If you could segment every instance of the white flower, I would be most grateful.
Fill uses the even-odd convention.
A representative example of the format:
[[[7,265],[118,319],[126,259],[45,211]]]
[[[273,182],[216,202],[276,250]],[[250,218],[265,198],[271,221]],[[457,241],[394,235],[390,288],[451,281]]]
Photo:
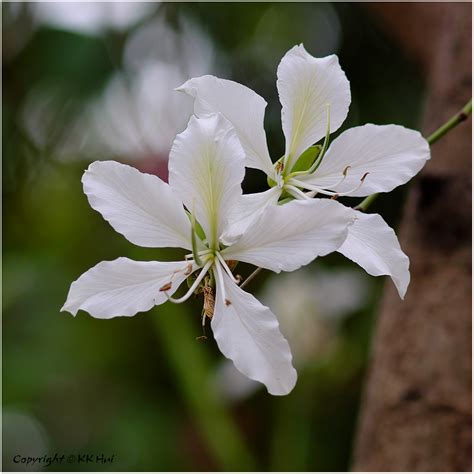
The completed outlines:
[[[184,94],[177,94],[172,90],[182,83],[185,79],[213,69],[213,48],[207,36],[193,23],[183,17],[179,17],[178,30],[171,28],[162,16],[153,19],[137,29],[127,41],[123,56],[124,69],[112,77],[100,98],[92,103],[84,119],[84,129],[91,128],[88,155],[115,158],[120,157],[120,161],[143,164],[151,163],[161,171],[161,164],[166,170],[169,153],[176,135],[185,129],[192,113],[192,99]]]
[[[284,206],[268,206],[259,219],[234,241],[223,243],[222,239],[242,198],[241,183],[243,179],[245,154],[231,124],[220,115],[213,114],[201,119],[192,118],[187,129],[177,137],[171,151],[169,163],[169,185],[154,176],[140,173],[134,168],[111,161],[92,163],[83,177],[84,190],[92,207],[101,213],[112,226],[134,244],[149,247],[179,247],[193,251],[182,262],[138,262],[123,258],[98,264],[72,284],[63,309],[75,314],[82,309],[99,318],[134,315],[168,301],[183,302],[200,288],[208,295],[205,306],[217,344],[224,355],[232,360],[238,370],[251,379],[264,383],[271,394],[282,395],[290,392],[297,380],[288,343],[280,333],[277,320],[271,311],[239,286],[229,267],[229,261],[244,261],[276,272],[296,270],[319,256],[328,254],[338,248],[345,239],[354,214],[352,210],[330,200],[295,201]],[[183,281],[194,272],[197,276],[189,291],[181,298],[173,300],[172,296]],[[215,300],[211,284],[215,284]]]
[[[351,98],[349,83],[335,55],[315,59],[300,45],[289,50],[280,62],[277,73],[277,85],[282,108],[282,125],[286,142],[285,155],[273,165],[268,151],[263,123],[266,101],[250,89],[237,83],[208,75],[191,79],[178,88],[195,98],[194,112],[199,117],[218,112],[224,115],[234,126],[246,153],[246,166],[264,171],[274,186],[266,192],[246,196],[245,203],[238,212],[239,225],[230,230],[237,235],[254,219],[255,215],[269,204],[277,202],[283,194],[299,199],[309,199],[318,193],[335,197],[344,196],[364,196],[380,192],[388,192],[405,183],[418,173],[430,156],[428,143],[418,132],[395,125],[378,125],[369,124],[344,131],[327,149],[329,134],[340,127],[347,115]],[[371,275],[390,275],[403,299],[409,282],[408,258],[401,250],[395,233],[379,215],[368,215],[358,212],[356,224],[350,228],[347,240],[338,251],[360,265]],[[324,146],[311,146],[326,136]]]
[[[119,72],[111,79],[99,100],[93,102],[86,117],[87,123],[92,125],[88,150],[98,156],[117,156],[129,162],[137,162],[149,160],[165,164],[176,134],[184,130],[192,113],[192,105],[189,98],[172,92],[173,87],[182,82],[183,75],[178,64],[171,64],[156,61],[145,65],[131,76]]]
[[[36,21],[40,23],[84,34],[98,35],[109,29],[123,31],[129,28],[153,12],[156,8],[156,4],[144,2],[36,2],[30,6]]]

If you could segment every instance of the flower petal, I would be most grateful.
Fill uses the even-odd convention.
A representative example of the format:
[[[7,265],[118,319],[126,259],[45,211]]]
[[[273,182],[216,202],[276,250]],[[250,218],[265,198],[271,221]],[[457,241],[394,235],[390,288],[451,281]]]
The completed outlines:
[[[245,155],[232,125],[222,115],[214,114],[199,119],[192,117],[186,130],[177,136],[170,153],[169,168],[169,181],[171,186],[182,200],[188,209],[196,218],[202,226],[211,245],[215,242],[225,229],[227,218],[238,201],[242,193],[241,186],[245,170],[244,161]]]
[[[101,213],[117,232],[121,233],[131,242],[137,245],[147,247],[177,247],[190,249],[191,228],[190,223],[182,205],[169,186],[156,176],[142,173],[132,167],[112,161],[96,161],[89,166],[82,178],[85,193],[92,208]]]
[[[282,110],[282,124],[286,142],[285,155],[288,161],[286,166],[291,170],[296,161],[305,150],[326,135],[327,125],[327,105],[330,109],[330,132],[338,129],[346,118],[351,100],[350,86],[345,74],[341,68],[336,54],[321,58],[316,58],[310,55],[301,44],[290,49],[281,60],[277,73],[278,78],[277,84]]]
[[[217,284],[215,311],[211,323],[214,336],[221,352],[228,358],[232,360],[236,368],[247,377],[265,384],[269,393],[273,395],[286,395],[294,388],[298,376],[292,365],[292,356],[288,343],[280,332],[277,319],[270,309],[262,305],[255,297],[239,288],[225,273],[223,279],[223,289],[220,283]],[[226,299],[229,304],[224,303],[224,293]]]
[[[246,154],[246,166],[262,170],[270,176],[274,175],[274,168],[269,155],[264,128],[264,115],[267,102],[252,90],[236,82],[215,77],[211,75],[206,75],[191,79],[175,90],[185,92],[195,98],[194,109],[195,114],[199,117],[212,113],[220,113],[232,123],[237,133]]]
[[[259,193],[255,193],[243,195],[232,211],[232,214],[229,218],[229,226],[220,240],[228,246],[244,233],[248,226],[263,213],[267,206],[272,204],[276,205],[282,190],[275,186],[266,191]]]
[[[147,311],[156,305],[164,303],[167,299],[165,292],[159,290],[162,286],[171,283],[168,295],[173,294],[189,273],[186,262],[141,262],[122,257],[112,261],[105,261],[98,264],[80,276],[77,280],[72,283],[65,303],[60,311],[67,311],[75,316],[78,310],[82,309],[97,318],[106,319],[118,316],[133,316],[138,312]],[[192,266],[191,271],[196,269]]]
[[[355,211],[335,201],[327,199],[313,199],[305,201],[295,201],[279,206],[270,205],[258,220],[254,221],[244,234],[232,245],[221,253],[227,259],[242,261],[278,272],[282,271],[293,271],[309,263],[318,256],[322,256],[337,250],[346,238],[349,225],[353,223]]]
[[[392,230],[379,214],[365,214],[357,211],[357,220],[349,229],[348,237],[338,251],[365,269],[372,276],[389,275],[393,281],[401,298],[404,298],[410,280],[409,265],[409,259],[401,249],[396,235],[393,229]]]
[[[366,125],[349,129],[336,138],[329,148],[316,172],[309,176],[305,176],[302,180],[316,186],[342,193],[352,190],[348,195],[353,196],[365,196],[378,192],[388,192],[405,183],[418,173],[430,157],[429,145],[419,132],[396,125],[382,125],[366,124]],[[341,182],[343,172],[348,166],[345,179]],[[361,177],[369,173],[359,188]]]

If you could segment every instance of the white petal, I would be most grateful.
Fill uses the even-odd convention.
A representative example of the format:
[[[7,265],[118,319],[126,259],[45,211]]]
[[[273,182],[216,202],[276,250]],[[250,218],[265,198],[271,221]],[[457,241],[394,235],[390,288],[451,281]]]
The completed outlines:
[[[82,180],[85,192],[92,208],[100,212],[116,231],[122,234],[132,243],[146,247],[171,247],[190,248],[191,228],[190,223],[182,205],[169,186],[156,176],[142,173],[132,167],[112,161],[96,161],[90,165],[84,174]]]
[[[303,180],[314,185],[342,193],[357,188],[363,175],[369,173],[361,186],[348,195],[353,196],[365,196],[378,192],[388,192],[405,183],[418,173],[430,157],[429,145],[419,132],[396,125],[382,125],[366,124],[366,125],[349,129],[336,138],[329,148],[321,164],[314,174],[303,178]],[[347,171],[346,178],[341,182],[343,170],[350,166]],[[333,185],[340,183],[337,187]]]
[[[242,193],[241,186],[245,170],[244,160],[245,155],[233,127],[223,116],[215,114],[199,119],[192,117],[186,130],[177,136],[172,148],[169,161],[169,181],[171,186],[182,200],[188,209],[196,218],[203,228],[209,241],[214,243],[225,229],[227,217],[239,199]]]
[[[337,56],[333,55],[322,58],[314,58],[304,48],[302,44],[294,47],[287,52],[279,64],[277,74],[278,78],[277,84],[282,110],[282,122],[286,143],[285,155],[288,160],[287,165],[290,169],[302,153],[309,147],[326,135],[327,125],[327,106],[330,106],[330,132],[338,129],[346,118],[351,99],[349,82],[339,64]]]
[[[138,312],[147,311],[156,305],[164,303],[167,299],[166,294],[159,289],[164,285],[171,282],[171,287],[167,293],[171,296],[184,280],[189,272],[186,262],[140,262],[121,257],[113,261],[105,261],[98,264],[80,276],[71,286],[65,303],[61,311],[67,311],[75,316],[78,310],[82,309],[97,318],[106,319],[118,316],[133,316]],[[195,270],[194,266],[191,270]]]
[[[229,226],[226,230],[225,235],[221,236],[221,241],[227,245],[233,242],[244,233],[248,226],[263,213],[267,206],[272,204],[276,205],[281,194],[281,189],[275,186],[264,192],[243,195],[235,207],[233,208],[231,216],[229,216]]]
[[[278,272],[282,271],[293,271],[309,263],[318,256],[323,256],[336,250],[340,247],[346,238],[348,230],[354,219],[355,211],[329,199],[313,199],[305,201],[293,201],[280,206],[270,205],[258,220],[254,221],[244,234],[232,245],[222,252],[226,259],[242,261]]]
[[[222,79],[210,75],[206,75],[201,77],[190,79],[176,90],[185,92],[195,98],[194,111],[198,117],[213,113],[220,113],[230,121],[236,130],[242,145],[246,153],[246,166],[262,170],[270,176],[274,175],[274,169],[268,151],[264,127],[264,115],[267,102],[252,90],[236,82]]]
[[[365,269],[372,276],[389,275],[395,284],[401,298],[403,299],[410,281],[409,264],[409,259],[401,249],[396,235],[393,229],[389,227],[380,215],[357,212],[357,219],[350,229],[346,240],[338,251]]]
[[[231,359],[238,370],[251,379],[265,384],[269,393],[273,395],[286,395],[294,388],[298,376],[292,365],[292,358],[290,348],[286,340],[280,332],[278,322],[274,314],[254,297],[239,288],[225,273],[223,279],[223,289],[219,283],[217,287],[215,309],[211,324],[214,335],[220,350],[227,358]],[[230,304],[225,304],[223,300],[223,291],[226,298]]]

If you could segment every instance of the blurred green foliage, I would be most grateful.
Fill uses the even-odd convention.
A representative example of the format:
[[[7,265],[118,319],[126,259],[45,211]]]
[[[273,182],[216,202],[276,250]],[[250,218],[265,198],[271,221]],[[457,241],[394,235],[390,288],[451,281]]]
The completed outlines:
[[[59,312],[71,282],[97,262],[123,256],[144,260],[181,257],[179,252],[134,248],[88,206],[79,178],[89,162],[101,156],[79,156],[74,160],[60,160],[55,156],[56,144],[85,104],[105,87],[107,79],[119,68],[127,38],[140,23],[123,32],[109,31],[93,36],[32,23],[29,4],[23,4],[12,15],[11,4],[3,3],[3,176],[3,413],[24,413],[41,424],[48,453],[116,455],[113,465],[53,465],[46,470],[303,470],[326,471],[348,469],[371,332],[383,281],[375,278],[368,303],[344,319],[334,349],[300,371],[296,389],[288,397],[274,398],[261,389],[239,401],[228,400],[212,383],[212,377],[223,358],[211,337],[204,343],[194,340],[200,333],[200,301],[177,307],[166,305],[136,317],[97,321],[82,312],[75,318]],[[229,77],[254,89],[268,101],[266,124],[271,155],[279,158],[284,147],[275,79],[279,59],[292,45],[303,42],[312,55],[338,54],[352,87],[352,106],[343,129],[365,123],[397,123],[416,128],[424,89],[417,72],[377,26],[366,7],[354,4],[292,3],[167,3],[158,5],[152,15],[165,17],[172,27],[183,15],[197,23],[209,36],[216,53],[217,68]],[[46,143],[37,144],[23,127],[26,99],[32,90],[39,87],[51,91],[58,103]],[[12,462],[13,454],[29,455],[29,432],[4,419],[4,470],[25,468]],[[401,189],[379,199],[373,211],[381,211],[388,222],[395,226],[405,191]],[[250,171],[244,184],[247,193],[265,189],[265,180],[259,172]],[[329,257],[313,270],[352,266],[338,255]],[[269,276],[263,274],[248,289],[256,294]],[[23,445],[14,444],[19,429]]]

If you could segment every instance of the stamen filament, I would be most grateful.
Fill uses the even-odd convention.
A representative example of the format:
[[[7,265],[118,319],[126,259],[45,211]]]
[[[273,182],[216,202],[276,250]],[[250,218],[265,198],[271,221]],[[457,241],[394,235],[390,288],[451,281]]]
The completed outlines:
[[[285,190],[290,194],[297,199],[302,199],[307,200],[312,198],[309,197],[299,189],[291,184],[287,184],[286,186],[285,184]],[[290,182],[296,181],[297,180],[292,180]]]
[[[219,260],[222,265],[224,269],[228,275],[234,282],[238,284],[238,280],[235,278],[230,269],[223,258],[220,254],[221,253],[217,253],[218,260]]]
[[[221,290],[221,294],[223,303],[227,306],[227,301],[225,289],[224,285],[224,281],[221,268],[220,267],[220,263],[216,262],[215,269],[216,269],[217,277]]]
[[[186,294],[182,297],[177,299],[175,299],[167,295],[169,301],[173,303],[178,304],[183,302],[187,300],[194,292],[205,276],[209,269],[213,263],[213,260],[209,260],[202,269],[197,278]]]
[[[207,250],[204,250],[197,252],[197,255],[201,256],[199,257],[204,257],[204,256],[213,252],[213,251],[209,249],[205,249]],[[193,253],[192,253],[185,255],[185,258],[189,258],[193,257]]]
[[[291,179],[289,182],[290,185],[296,186],[320,193],[325,195],[338,197],[342,196],[346,196],[358,190],[362,185],[368,173],[365,173],[360,180],[360,182],[352,189],[342,193],[340,193],[329,191],[299,180]],[[288,189],[289,187],[287,184],[286,188]]]

